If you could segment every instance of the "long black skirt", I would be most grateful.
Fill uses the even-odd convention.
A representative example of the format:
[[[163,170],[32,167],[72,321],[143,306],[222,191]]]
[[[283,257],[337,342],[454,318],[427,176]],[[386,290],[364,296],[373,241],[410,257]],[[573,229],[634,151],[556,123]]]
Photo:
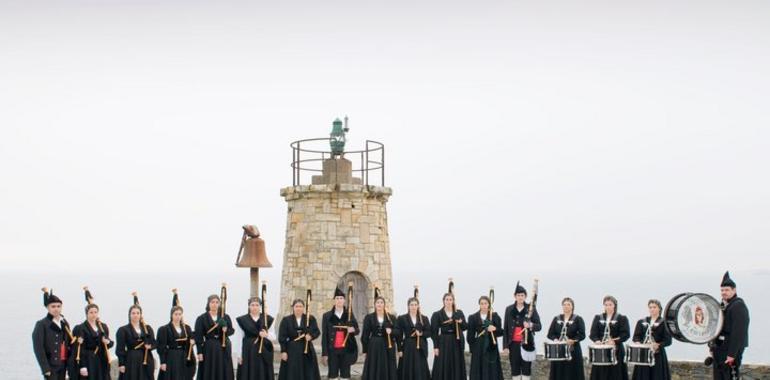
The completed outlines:
[[[172,349],[168,351],[166,361],[166,371],[159,371],[158,380],[190,380],[195,377],[196,365],[196,359],[194,354],[189,362],[187,359],[187,349]]]
[[[95,354],[92,350],[82,349],[80,353],[80,365],[75,362],[73,358],[70,374],[71,379],[105,380],[111,380],[110,373],[110,366],[107,362],[102,350],[100,346],[99,352]],[[87,368],[88,373],[87,377],[80,376],[80,366],[83,365]]]
[[[416,346],[416,339],[410,337],[404,343],[402,356],[399,361],[398,370],[398,378],[401,380],[430,380],[431,376],[427,359],[428,341],[422,337],[419,351]]]
[[[432,373],[432,379],[437,380],[465,380],[467,376],[463,348],[462,340],[458,340],[455,335],[439,335],[437,347],[439,350],[439,356],[434,358]]]
[[[308,354],[304,353],[305,344],[303,339],[298,341],[292,341],[288,343],[287,351],[288,361],[281,361],[279,371],[279,380],[320,380],[320,372],[315,351],[312,343],[309,343]]]
[[[268,343],[263,343],[262,349],[262,353],[259,352],[259,340],[255,343],[250,339],[243,339],[242,358],[242,363],[239,367],[237,376],[238,380],[274,380],[274,366],[273,364],[274,356],[272,344]]]
[[[628,380],[628,372],[626,363],[620,362],[613,366],[593,366],[591,370],[591,380]]]
[[[228,338],[225,348],[221,347],[221,341],[217,339],[209,339],[204,342],[202,353],[204,360],[198,364],[198,371],[197,380],[234,380],[234,369],[231,351],[231,345]]]
[[[374,336],[369,340],[361,380],[398,380],[396,361],[396,345],[389,349],[387,339],[383,337]]]
[[[647,366],[640,366],[638,365],[634,366],[632,380],[670,380],[671,376],[669,366],[665,349],[661,348],[654,356],[655,360],[655,365],[651,367]]]
[[[576,343],[572,346],[573,350],[571,354],[571,361],[552,361],[550,364],[550,369],[549,380],[585,380],[583,361],[583,357],[582,350],[579,343]]]
[[[483,339],[478,341],[471,350],[471,357],[470,380],[503,380],[501,361],[497,345],[490,345],[489,339]]]
[[[154,380],[154,369],[155,367],[151,350],[147,352],[147,364],[143,365],[144,361],[145,350],[132,350],[127,350],[125,364],[124,362],[125,370],[122,374],[119,371],[119,380]]]

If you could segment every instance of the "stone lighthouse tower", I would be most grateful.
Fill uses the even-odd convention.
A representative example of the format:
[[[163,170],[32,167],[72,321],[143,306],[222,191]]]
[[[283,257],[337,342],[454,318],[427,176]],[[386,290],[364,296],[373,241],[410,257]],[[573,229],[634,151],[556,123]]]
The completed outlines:
[[[353,307],[355,316],[362,321],[365,314],[373,310],[373,288],[378,285],[387,300],[387,309],[392,310],[393,287],[386,204],[393,190],[384,186],[384,145],[368,139],[362,150],[345,150],[345,134],[348,130],[346,117],[344,122],[335,119],[330,137],[301,140],[292,143],[293,158],[292,162],[293,174],[292,186],[281,189],[280,193],[287,203],[286,236],[282,270],[280,315],[290,314],[292,299],[305,299],[307,289],[312,290],[311,313],[319,318],[322,313],[330,309],[335,288],[339,287],[346,292],[349,284],[353,284]],[[309,180],[309,184],[301,183]]]

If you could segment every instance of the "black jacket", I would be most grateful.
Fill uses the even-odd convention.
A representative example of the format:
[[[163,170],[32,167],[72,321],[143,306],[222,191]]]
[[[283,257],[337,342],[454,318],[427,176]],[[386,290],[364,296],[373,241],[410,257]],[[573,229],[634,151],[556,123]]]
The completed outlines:
[[[504,320],[504,331],[503,340],[504,348],[509,348],[512,341],[512,335],[516,327],[523,327],[525,321],[527,321],[527,316],[529,308],[529,304],[525,302],[522,310],[520,312],[516,307],[516,303],[508,306],[505,311]],[[535,343],[534,338],[535,332],[540,331],[542,327],[540,318],[535,306],[530,322],[531,326],[527,331],[527,343],[525,346],[524,341],[520,342],[527,351],[531,351],[535,349]]]
[[[72,334],[69,325],[63,317],[61,320],[61,328],[54,323],[52,317],[49,313],[46,317],[36,322],[32,335],[33,347],[34,352],[42,373],[50,372],[54,369],[65,368],[72,341]],[[66,350],[63,361],[61,351],[63,345]]]
[[[357,356],[358,349],[356,340],[353,336],[358,335],[360,331],[358,323],[354,315],[351,315],[349,322],[348,319],[348,309],[344,308],[343,312],[340,318],[338,318],[334,311],[334,306],[331,310],[323,314],[322,319],[322,356],[328,356],[330,352],[334,352],[334,341],[336,331],[341,327],[354,327],[355,332],[351,333],[352,336],[347,339],[345,346],[346,352],[353,353]],[[342,331],[347,331],[346,329]]]
[[[745,347],[748,347],[748,329],[750,320],[748,308],[743,300],[739,297],[735,296],[725,304],[723,301],[724,315],[724,322],[720,336],[724,336],[724,344],[727,344],[727,355],[736,358],[742,352]]]

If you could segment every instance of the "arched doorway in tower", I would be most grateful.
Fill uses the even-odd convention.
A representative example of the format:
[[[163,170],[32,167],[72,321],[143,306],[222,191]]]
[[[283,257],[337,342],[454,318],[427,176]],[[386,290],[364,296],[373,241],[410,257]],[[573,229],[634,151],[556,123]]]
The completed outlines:
[[[353,313],[361,328],[365,316],[369,313],[369,305],[373,302],[369,299],[374,295],[369,293],[370,283],[362,273],[355,271],[350,271],[343,275],[338,282],[337,286],[347,294],[348,284],[352,282],[353,288],[353,301],[352,305]]]

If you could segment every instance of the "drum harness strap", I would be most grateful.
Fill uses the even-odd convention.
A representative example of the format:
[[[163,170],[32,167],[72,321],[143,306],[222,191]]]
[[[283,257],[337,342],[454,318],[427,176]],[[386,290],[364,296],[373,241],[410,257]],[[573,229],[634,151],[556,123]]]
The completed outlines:
[[[654,339],[652,335],[652,331],[653,327],[657,321],[658,320],[654,321],[650,318],[643,343],[651,346],[655,343]]]
[[[612,317],[611,320],[607,320],[606,315],[605,313],[605,329],[604,334],[602,340],[603,343],[610,342],[608,341],[612,340],[610,329],[610,324],[611,326],[612,321],[616,321],[617,316],[617,312],[615,312]]]
[[[559,341],[564,341],[568,340],[567,336],[567,332],[568,322],[572,321],[574,317],[573,313],[568,320],[562,320],[563,325],[561,330],[560,335]]]
[[[562,321],[563,323],[561,331],[559,340],[562,341],[568,341],[567,333],[568,323],[569,322],[573,321],[574,317],[574,312],[569,318],[568,320],[564,320]],[[574,349],[574,347],[568,344],[567,349],[570,354]]]

